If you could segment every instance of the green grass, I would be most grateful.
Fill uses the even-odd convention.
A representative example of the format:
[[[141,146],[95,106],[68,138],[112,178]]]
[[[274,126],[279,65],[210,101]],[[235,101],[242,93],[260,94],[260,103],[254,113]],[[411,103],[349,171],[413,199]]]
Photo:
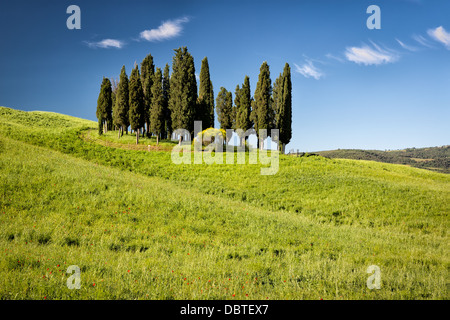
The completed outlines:
[[[90,142],[79,138],[97,123],[56,114],[24,112],[0,107],[0,298],[6,299],[149,299],[448,299],[447,284],[449,263],[448,248],[449,176],[405,166],[364,161],[327,159],[320,157],[295,158],[280,156],[280,172],[272,176],[259,175],[260,165],[176,165],[170,162],[170,152],[151,152],[107,147],[98,142],[93,129]],[[81,267],[82,289],[70,290],[65,286],[69,275],[64,272],[70,264]],[[381,290],[368,290],[366,268],[374,264],[381,267]],[[106,138],[117,144],[112,134]]]

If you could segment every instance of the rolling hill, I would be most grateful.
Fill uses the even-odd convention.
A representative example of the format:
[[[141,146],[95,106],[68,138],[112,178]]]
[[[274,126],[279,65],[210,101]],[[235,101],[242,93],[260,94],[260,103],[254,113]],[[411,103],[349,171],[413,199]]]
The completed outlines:
[[[357,160],[280,156],[280,168],[275,176],[260,175],[261,164],[229,165],[173,164],[168,150],[151,151],[121,147],[114,134],[99,137],[95,129],[97,123],[58,114],[42,112],[26,112],[0,107],[0,299],[448,299],[447,284],[449,260],[448,251],[449,175],[400,165]],[[70,264],[81,268],[82,288],[70,291],[65,284],[70,275],[65,271]],[[367,286],[367,268],[372,265],[380,266],[382,287],[371,291]]]
[[[397,164],[401,164],[409,166],[431,170],[444,173],[450,173],[450,146],[422,148],[409,148],[401,150],[382,151],[378,150],[343,149],[326,151],[314,152],[324,157],[345,159],[366,160]]]

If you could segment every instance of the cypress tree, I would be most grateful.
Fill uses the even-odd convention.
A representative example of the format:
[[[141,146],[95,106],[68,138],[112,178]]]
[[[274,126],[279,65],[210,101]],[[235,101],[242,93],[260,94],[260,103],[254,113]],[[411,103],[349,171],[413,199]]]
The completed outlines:
[[[201,121],[202,123],[202,127],[207,128],[211,127],[210,126],[209,124],[210,120],[209,111],[208,106],[206,101],[204,100],[199,96],[197,100],[196,106],[195,109],[194,121]]]
[[[118,93],[116,92],[114,100],[113,111],[113,124],[115,128],[117,128],[119,132],[118,136],[120,139],[121,131],[121,125],[119,120],[118,109],[118,105],[117,101]]]
[[[113,107],[112,101],[113,103],[112,96],[112,87],[111,83],[109,79],[106,79],[107,100],[107,104],[106,104],[104,117],[105,119],[105,132],[112,128],[112,105]]]
[[[159,144],[159,137],[162,133],[164,129],[165,125],[164,120],[164,99],[162,85],[162,78],[161,69],[157,67],[154,77],[153,84],[151,89],[152,93],[152,100],[150,120],[151,125],[150,129],[156,136],[157,140],[157,144]]]
[[[163,138],[168,139],[171,135],[172,131],[172,127],[171,116],[169,105],[170,87],[170,83],[169,66],[170,65],[166,64],[164,71],[162,82],[163,105],[164,125],[164,129]]]
[[[209,64],[206,56],[202,61],[200,75],[199,96],[198,94],[199,104],[198,109],[200,114],[197,115],[196,120],[201,120],[203,123],[203,127],[209,128],[214,126],[214,97],[212,91],[212,83],[210,79]],[[210,99],[212,95],[212,100]],[[212,117],[210,116],[212,112]]]
[[[220,128],[225,130],[232,128],[232,108],[233,106],[232,93],[227,91],[224,87],[222,87],[216,99],[216,108],[218,116],[218,120],[220,125]]]
[[[215,113],[214,98],[214,94],[213,85],[211,81],[210,90],[210,126],[213,127],[215,126]]]
[[[275,118],[276,126],[279,130],[279,148],[282,153],[286,152],[285,151],[285,145],[289,143],[292,137],[292,91],[291,76],[290,67],[288,63],[286,63],[283,72],[276,81],[273,92],[274,106],[276,113]]]
[[[116,127],[115,114],[116,98],[117,92],[118,80],[111,78],[111,83],[112,93],[111,97],[112,103],[112,113],[111,124],[110,128],[114,129],[115,131]]]
[[[152,55],[148,54],[141,63],[141,81],[143,89],[145,108],[144,106],[145,112],[145,121],[147,128],[147,136],[149,136],[150,130],[150,118],[152,99],[152,94],[151,90],[154,76],[155,68]]]
[[[252,127],[252,123],[250,119],[251,109],[251,100],[252,102],[251,96],[249,76],[245,76],[244,82],[240,91],[240,102],[239,106],[236,111],[236,129],[240,129],[244,132]],[[242,141],[243,137],[239,137],[241,138],[241,145],[244,145],[245,141]]]
[[[128,112],[129,110],[129,94],[128,81],[128,77],[126,73],[125,66],[123,66],[121,70],[119,83],[117,89],[116,99],[116,103],[114,111],[114,115],[115,123],[119,128],[119,137],[123,134],[124,128],[126,131],[129,124]]]
[[[189,131],[192,137],[194,131],[194,119],[197,100],[197,84],[195,76],[195,71],[194,60],[191,54],[188,52],[186,47],[181,47],[175,50],[175,55],[173,58],[172,74],[170,78],[170,86],[169,107],[171,112],[172,126],[173,129],[185,129]]]
[[[237,85],[235,90],[235,94],[234,105],[232,109],[232,129],[237,129],[237,110],[241,109],[240,108],[241,93],[241,89],[239,85]]]
[[[132,72],[130,76],[129,89],[129,121],[132,130],[136,131],[136,144],[138,144],[139,139],[139,135],[140,129],[144,126],[145,120],[145,108],[144,97],[138,66],[136,65]]]
[[[274,119],[274,126],[280,130],[281,131],[280,125],[282,120],[280,118],[280,113],[282,108],[283,100],[283,75],[280,73],[278,78],[274,81],[272,94],[273,108],[275,114]],[[279,142],[279,150],[281,145],[280,140]]]
[[[100,91],[97,102],[96,116],[98,120],[98,132],[100,136],[103,132],[103,119],[104,121],[103,115],[105,111],[105,78],[104,76],[101,85]]]
[[[108,78],[103,77],[103,78],[99,95],[97,102],[97,108],[96,115],[98,119],[99,130],[99,134],[102,134],[103,132],[107,132],[108,126],[108,122],[110,122],[112,118],[112,92],[111,83]]]
[[[267,130],[268,135],[270,135],[269,130],[273,128],[273,113],[271,96],[272,94],[272,89],[270,75],[269,66],[265,60],[261,66],[257,84],[255,92],[255,99],[254,110],[252,110],[254,123],[255,128],[258,139],[259,148],[263,150],[263,140],[260,144],[260,138],[262,141],[262,137],[259,136],[259,130],[263,129]]]

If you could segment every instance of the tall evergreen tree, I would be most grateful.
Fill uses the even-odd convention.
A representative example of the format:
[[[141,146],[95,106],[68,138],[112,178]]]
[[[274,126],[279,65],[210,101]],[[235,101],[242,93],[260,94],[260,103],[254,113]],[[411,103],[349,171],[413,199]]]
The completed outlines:
[[[123,66],[121,70],[119,83],[117,89],[116,99],[114,111],[114,119],[115,123],[119,128],[119,137],[123,135],[123,131],[128,129],[129,124],[129,120],[128,116],[129,108],[129,94],[128,77],[126,73],[125,66]]]
[[[244,132],[252,127],[252,123],[250,119],[251,109],[251,103],[252,99],[251,96],[249,76],[246,76],[240,92],[239,106],[236,111],[236,129],[240,129]],[[243,141],[244,136],[241,137],[241,145],[244,145],[245,141]]]
[[[140,129],[144,126],[145,120],[145,110],[144,95],[140,78],[139,70],[137,64],[130,75],[129,90],[129,121],[132,130],[136,131],[136,144],[138,144],[139,138]]]
[[[283,76],[280,72],[278,79],[277,77],[275,81],[274,80],[272,94],[272,98],[274,114],[274,127],[278,128],[280,131],[280,109],[282,105],[283,89]],[[279,144],[279,148],[281,146],[280,142]]]
[[[111,97],[112,103],[111,119],[109,124],[109,128],[115,130],[116,126],[115,127],[114,114],[114,110],[115,106],[118,82],[119,81],[114,78],[112,78],[110,79],[112,91]]]
[[[271,100],[272,90],[269,66],[265,60],[261,66],[257,84],[254,97],[255,97],[254,111],[252,109],[253,115],[254,125],[258,139],[259,148],[263,150],[263,144],[262,137],[259,136],[259,130],[263,129],[267,130],[268,135],[270,135],[270,131],[273,127],[273,119],[272,98]]]
[[[273,95],[275,114],[275,125],[279,130],[279,148],[282,153],[286,152],[285,151],[285,145],[289,143],[292,137],[292,90],[290,66],[286,62],[283,72],[277,79],[274,85],[273,91]]]
[[[215,114],[214,97],[214,91],[212,82],[211,81],[210,99],[210,104],[211,102],[210,109],[210,126],[213,127],[215,126]]]
[[[218,116],[218,120],[220,124],[220,128],[225,130],[228,129],[232,129],[232,110],[233,106],[232,93],[227,91],[224,87],[222,87],[216,99],[216,109]]]
[[[241,109],[240,108],[241,93],[241,89],[239,85],[237,85],[235,90],[235,94],[234,105],[232,109],[232,129],[236,130],[237,128],[238,130],[237,123],[237,110]]]
[[[175,55],[173,58],[172,74],[170,78],[170,88],[169,107],[171,111],[172,127],[174,129],[185,129],[189,131],[192,137],[194,130],[194,123],[195,111],[197,100],[197,84],[195,76],[195,71],[194,60],[191,54],[188,52],[186,47],[181,47],[175,50]]]
[[[111,83],[108,78],[103,77],[103,78],[99,95],[97,102],[97,108],[96,115],[98,119],[99,129],[99,134],[102,134],[103,132],[107,132],[108,128],[108,122],[110,122],[112,118],[112,92]]]
[[[196,120],[202,120],[204,128],[209,128],[214,126],[214,100],[212,84],[210,77],[209,66],[207,56],[202,61],[200,75],[199,96],[198,94],[199,104],[198,109],[199,113]]]
[[[143,60],[141,64],[141,81],[143,89],[144,98],[145,106],[145,122],[147,126],[147,134],[149,137],[150,129],[149,131],[150,125],[150,119],[152,100],[152,94],[151,90],[155,71],[155,68],[152,55],[148,54]]]
[[[156,136],[157,140],[157,144],[159,144],[159,136],[163,133],[165,125],[164,120],[164,100],[162,84],[162,76],[161,69],[157,67],[154,77],[152,88],[152,96],[153,96],[152,100],[150,120],[151,125],[150,129]]]
[[[170,77],[169,72],[170,72],[168,63],[166,64],[163,75],[162,85],[163,103],[164,125],[164,129],[163,138],[167,139],[171,136],[172,130],[171,114],[169,106],[170,88]]]

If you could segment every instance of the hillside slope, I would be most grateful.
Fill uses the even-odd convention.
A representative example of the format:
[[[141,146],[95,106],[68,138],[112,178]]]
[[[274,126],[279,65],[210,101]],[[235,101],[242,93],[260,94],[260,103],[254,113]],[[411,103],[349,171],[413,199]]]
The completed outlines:
[[[173,165],[168,152],[148,152],[111,148],[79,138],[88,127],[95,127],[96,123],[54,114],[30,113],[0,107],[0,201],[1,219],[0,250],[2,254],[0,294],[3,299],[40,298],[173,299],[366,299],[447,298],[449,179],[447,175],[403,166],[362,161],[325,159],[320,157],[300,158],[280,157],[280,171],[274,176],[259,176],[260,165]],[[62,265],[77,264],[82,268],[83,288],[72,292],[64,286],[67,278]],[[381,266],[383,289],[368,290],[366,268],[373,264]]]

